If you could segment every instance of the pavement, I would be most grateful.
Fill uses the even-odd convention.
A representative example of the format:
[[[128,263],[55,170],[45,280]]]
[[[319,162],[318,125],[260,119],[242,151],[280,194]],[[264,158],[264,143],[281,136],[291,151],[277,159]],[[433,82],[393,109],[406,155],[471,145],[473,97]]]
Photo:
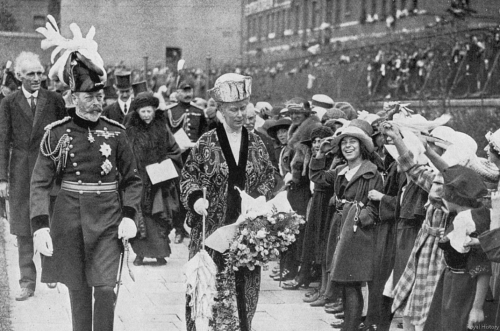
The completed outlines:
[[[125,265],[115,318],[115,331],[134,331],[185,330],[185,289],[183,272],[188,256],[188,239],[181,244],[171,244],[173,253],[168,259],[168,264],[164,266],[156,266],[153,260],[144,260],[147,264],[143,266],[134,266],[132,262],[135,256],[132,250],[129,259],[129,265],[135,277],[135,283],[129,276]],[[13,331],[68,331],[72,330],[69,298],[67,288],[59,283],[56,289],[51,289],[38,281],[35,296],[23,302],[13,300],[19,290],[19,271],[17,267],[17,250],[15,236],[10,235],[7,221],[1,220],[5,224],[4,231],[0,235],[4,237],[10,300],[10,324]],[[268,271],[263,271],[260,296],[256,314],[253,321],[252,329],[256,331],[304,331],[328,331],[335,330],[329,325],[334,319],[333,315],[326,314],[322,308],[314,308],[302,302],[305,289],[294,291],[282,290],[268,275],[274,265],[270,263]],[[40,257],[35,255],[34,261],[40,271]],[[6,317],[0,313],[0,319]],[[0,269],[6,268],[0,264]],[[398,330],[395,326],[391,330]]]

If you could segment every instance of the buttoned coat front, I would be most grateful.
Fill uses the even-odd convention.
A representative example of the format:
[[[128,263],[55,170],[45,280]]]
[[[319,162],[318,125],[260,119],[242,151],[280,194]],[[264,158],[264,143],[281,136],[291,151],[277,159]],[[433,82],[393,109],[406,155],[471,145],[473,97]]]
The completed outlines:
[[[31,236],[29,209],[30,187],[30,179],[38,154],[41,140],[44,134],[44,128],[49,124],[64,117],[66,113],[64,101],[59,94],[42,89],[39,89],[35,114],[32,113],[30,106],[22,91],[19,90],[4,98],[0,106],[0,180],[9,181],[10,225],[11,234],[19,236]]]

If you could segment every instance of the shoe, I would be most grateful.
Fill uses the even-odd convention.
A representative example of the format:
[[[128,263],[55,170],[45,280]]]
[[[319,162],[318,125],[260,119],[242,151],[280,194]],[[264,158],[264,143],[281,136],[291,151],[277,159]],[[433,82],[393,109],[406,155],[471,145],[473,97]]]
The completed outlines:
[[[293,280],[283,283],[282,288],[285,290],[296,290],[300,287],[303,286],[304,288],[308,288],[310,283],[309,281],[296,281],[294,278]]]
[[[334,328],[338,329],[342,329],[344,325],[344,320],[342,319],[336,319],[338,320],[334,320],[330,325]]]
[[[272,278],[276,281],[286,281],[291,280],[295,278],[295,275],[292,275],[290,271],[288,269],[284,269],[282,273]]]
[[[343,312],[336,313],[335,312],[334,317],[338,319],[343,319],[344,317],[344,312],[342,311]]]
[[[164,259],[166,258],[156,258],[157,262],[157,265],[166,265],[167,263],[168,262]]]
[[[331,306],[327,307],[325,304],[325,312],[330,314],[334,314],[338,313],[343,312],[344,308],[342,304],[341,305]]]
[[[138,266],[144,265],[143,264],[143,257],[141,256],[136,256],[136,257],[133,262],[133,265]]]
[[[181,233],[175,235],[174,243],[177,244],[178,244],[182,243],[184,239],[184,235]]]
[[[316,292],[312,295],[308,297],[306,297],[302,300],[306,303],[311,303],[315,301],[317,301],[320,296],[321,295],[319,291]]]
[[[378,326],[375,324],[374,324],[367,326],[365,324],[361,323],[360,325],[360,329],[362,324],[363,327],[362,330],[365,331],[376,331],[378,330]]]
[[[29,297],[33,297],[34,295],[34,290],[32,290],[28,288],[21,288],[21,290],[19,294],[15,298],[16,301],[24,301],[28,299]]]
[[[322,295],[320,295],[316,301],[310,303],[310,306],[315,307],[324,307],[327,302],[328,298],[326,296]]]
[[[57,287],[57,283],[47,283],[47,287],[51,289],[53,289]]]

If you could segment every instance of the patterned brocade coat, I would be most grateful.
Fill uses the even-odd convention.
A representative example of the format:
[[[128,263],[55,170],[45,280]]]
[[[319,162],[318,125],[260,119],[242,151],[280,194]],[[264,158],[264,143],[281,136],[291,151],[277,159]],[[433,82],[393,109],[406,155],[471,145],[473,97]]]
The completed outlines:
[[[242,132],[239,162],[235,162],[224,127],[220,123],[217,128],[202,135],[191,151],[182,170],[181,185],[181,200],[188,211],[186,220],[188,225],[192,227],[190,248],[190,259],[201,249],[202,227],[202,218],[193,210],[193,205],[202,195],[202,187],[206,188],[209,205],[206,220],[206,237],[221,227],[235,222],[240,213],[241,201],[238,191],[233,187],[238,186],[254,198],[262,195],[270,198],[274,184],[273,167],[264,144],[259,137],[243,128]],[[256,309],[260,284],[260,270],[250,271],[241,267],[239,271],[234,273],[237,310],[231,313],[218,311],[217,305],[214,309],[214,318],[210,323],[213,330],[222,330],[221,323],[226,324],[225,319],[230,319],[238,315],[240,327],[233,330],[251,330],[251,321]],[[224,259],[221,254],[206,247],[207,251],[212,257],[218,268],[217,289],[221,288],[224,279],[219,275],[224,268]],[[188,306],[186,312],[187,330],[195,330],[195,325],[190,319],[190,310]]]

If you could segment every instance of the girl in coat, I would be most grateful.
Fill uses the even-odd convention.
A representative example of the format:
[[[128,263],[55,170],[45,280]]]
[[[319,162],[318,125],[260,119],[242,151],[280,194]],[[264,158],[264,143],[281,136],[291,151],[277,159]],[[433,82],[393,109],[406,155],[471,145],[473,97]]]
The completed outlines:
[[[336,198],[336,211],[331,228],[339,227],[338,240],[333,254],[330,272],[330,278],[342,291],[345,312],[344,331],[356,331],[360,325],[363,306],[363,299],[361,289],[362,282],[371,282],[373,277],[373,254],[375,246],[374,237],[375,224],[378,218],[378,204],[368,199],[368,192],[373,189],[382,190],[383,181],[374,164],[369,160],[374,149],[373,143],[370,136],[371,126],[363,120],[353,120],[342,132],[329,143],[325,143],[310,164],[310,178],[314,183],[333,186]],[[346,166],[340,166],[332,170],[327,170],[325,162],[325,152],[330,148],[338,148],[341,156],[346,162]],[[330,235],[329,240],[337,240],[336,236]]]
[[[144,257],[156,258],[158,264],[163,265],[167,263],[165,259],[171,252],[168,236],[172,228],[172,213],[179,209],[179,186],[177,178],[155,184],[152,183],[146,171],[146,166],[156,163],[160,163],[167,159],[171,159],[178,174],[182,168],[181,151],[172,134],[166,125],[166,120],[161,111],[157,109],[159,101],[152,93],[144,92],[137,95],[131,105],[131,116],[127,128],[127,135],[131,144],[137,161],[139,174],[143,182],[143,188],[141,201],[142,219],[139,223],[139,235],[131,243],[136,256],[134,265],[142,265]]]

